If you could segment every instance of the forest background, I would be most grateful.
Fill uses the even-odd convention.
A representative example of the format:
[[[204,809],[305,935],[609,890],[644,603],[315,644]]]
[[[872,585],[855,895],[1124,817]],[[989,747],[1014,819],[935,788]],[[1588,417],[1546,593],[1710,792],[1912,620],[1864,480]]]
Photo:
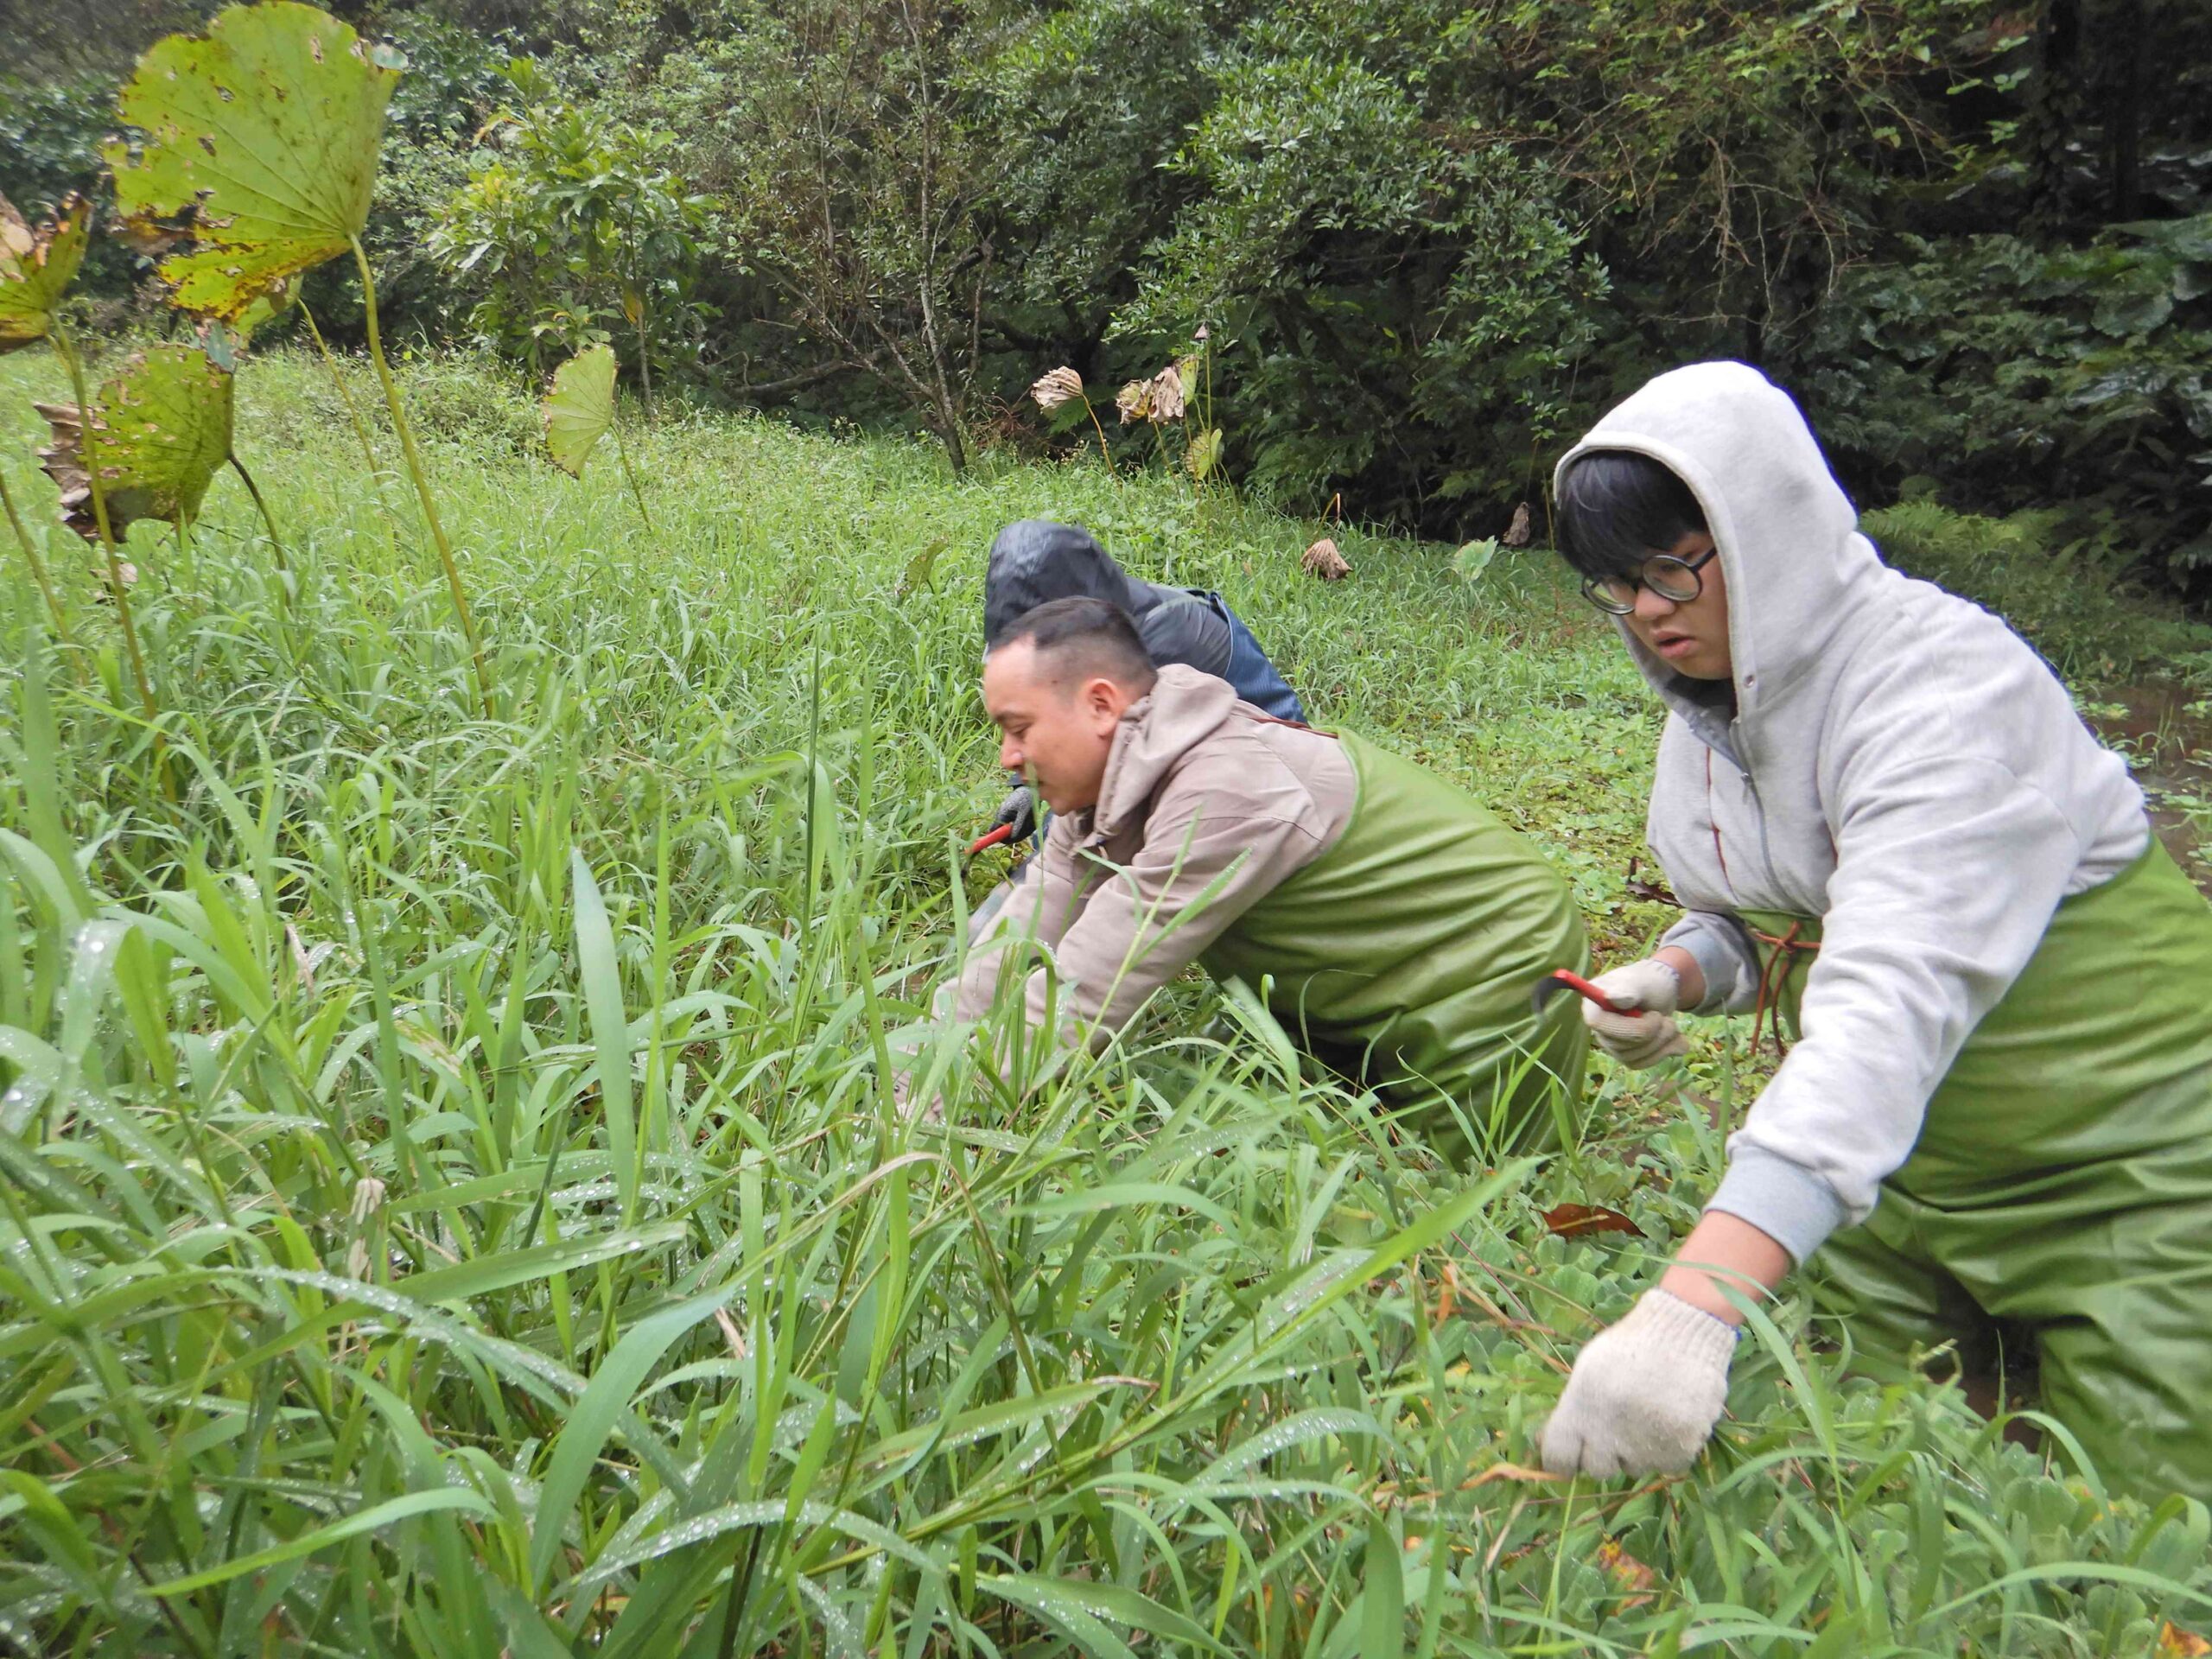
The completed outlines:
[[[963,468],[979,445],[1066,448],[1091,436],[1077,403],[1048,430],[1020,394],[1048,366],[1071,365],[1098,394],[1207,335],[1223,469],[1263,500],[1449,538],[1497,533],[1525,500],[1541,515],[1548,460],[1573,432],[1654,371],[1705,355],[1745,358],[1793,389],[1862,505],[1907,501],[2009,519],[2005,544],[2060,582],[2212,599],[2212,9],[2189,0],[1830,0],[1725,8],[1681,0],[423,0],[332,9],[407,52],[369,237],[391,336],[483,346],[536,372],[601,340],[646,397],[773,408],[804,423],[927,430]],[[203,0],[0,0],[0,187],[28,211],[98,185],[116,86],[151,39],[212,15]],[[86,280],[118,326],[161,319],[143,255],[102,236]],[[342,261],[306,282],[307,302],[341,344],[363,312]],[[1142,423],[1109,439],[1144,454]]]

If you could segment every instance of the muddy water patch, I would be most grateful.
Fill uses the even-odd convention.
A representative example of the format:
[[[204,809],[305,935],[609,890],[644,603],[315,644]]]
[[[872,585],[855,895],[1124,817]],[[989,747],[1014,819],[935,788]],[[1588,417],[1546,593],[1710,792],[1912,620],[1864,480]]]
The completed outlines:
[[[2104,689],[2082,704],[2084,715],[2106,742],[2126,756],[2145,795],[2157,833],[2201,888],[2212,894],[2212,698],[2201,685],[2149,681]]]

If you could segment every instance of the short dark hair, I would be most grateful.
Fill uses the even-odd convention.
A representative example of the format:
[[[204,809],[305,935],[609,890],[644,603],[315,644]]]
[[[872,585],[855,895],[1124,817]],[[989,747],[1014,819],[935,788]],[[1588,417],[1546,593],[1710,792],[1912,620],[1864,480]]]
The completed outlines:
[[[1662,463],[1641,453],[1595,449],[1576,459],[1567,469],[1560,485],[1554,518],[1558,550],[1581,576],[1599,580],[1635,571],[1655,554],[1669,551],[1688,534],[1708,531],[1707,518],[1687,482]]]
[[[1031,608],[1004,629],[990,648],[995,652],[1027,640],[1058,677],[1103,676],[1142,693],[1150,691],[1158,673],[1133,620],[1121,607],[1096,597],[1075,596],[1053,600]]]

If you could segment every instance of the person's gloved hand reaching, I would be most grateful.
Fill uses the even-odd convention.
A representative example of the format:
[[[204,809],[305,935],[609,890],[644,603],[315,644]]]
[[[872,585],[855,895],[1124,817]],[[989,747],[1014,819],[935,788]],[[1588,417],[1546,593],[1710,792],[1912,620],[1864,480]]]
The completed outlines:
[[[1027,782],[1018,782],[1004,800],[991,823],[991,828],[1011,824],[1010,842],[1017,846],[1031,839],[1037,830],[1036,796],[1033,790]]]
[[[1654,957],[1629,963],[1597,976],[1592,982],[1613,1001],[1641,1010],[1634,1014],[1613,1014],[1585,999],[1581,1005],[1584,1020],[1601,1049],[1631,1069],[1643,1070],[1688,1052],[1688,1041],[1674,1018],[1682,993],[1680,976],[1669,963]]]
[[[1627,1316],[1588,1342],[1577,1360],[1557,1408],[1541,1431],[1541,1459],[1548,1471],[1601,1477],[1683,1472],[1700,1453],[1724,1407],[1737,1332],[1728,1323],[1662,1288],[1647,1291]]]

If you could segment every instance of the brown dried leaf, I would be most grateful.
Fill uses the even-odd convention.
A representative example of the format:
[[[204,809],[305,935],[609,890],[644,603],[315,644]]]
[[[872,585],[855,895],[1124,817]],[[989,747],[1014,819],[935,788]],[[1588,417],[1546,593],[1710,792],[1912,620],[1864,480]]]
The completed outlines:
[[[1084,396],[1084,385],[1081,377],[1072,367],[1063,365],[1052,370],[1033,382],[1029,393],[1041,411],[1048,413]]]
[[[1642,1606],[1650,1602],[1656,1576],[1653,1568],[1628,1554],[1619,1541],[1608,1537],[1601,1541],[1595,1551],[1596,1564],[1624,1594],[1623,1610]]]
[[[1171,365],[1156,374],[1150,384],[1151,394],[1148,417],[1154,424],[1163,424],[1183,418],[1185,404],[1185,389],[1182,374],[1178,365]]]
[[[1542,1212],[1543,1220],[1553,1233],[1570,1236],[1602,1232],[1617,1232],[1640,1235],[1642,1230],[1627,1216],[1607,1207],[1563,1203]]]
[[[2167,1622],[2162,1624],[2155,1650],[2156,1659],[2203,1659],[2204,1656],[2212,1655],[2212,1643],[2202,1637]]]
[[[1122,425],[1131,424],[1147,420],[1151,417],[1152,399],[1154,382],[1140,378],[1125,384],[1117,395],[1116,403]]]
[[[1529,505],[1525,501],[1517,505],[1510,525],[1499,538],[1500,543],[1507,547],[1521,547],[1528,544],[1531,536],[1531,515]]]
[[[15,261],[34,254],[37,247],[37,238],[22,215],[3,194],[0,194],[0,260]]]
[[[1301,561],[1304,570],[1323,581],[1336,581],[1344,579],[1351,574],[1351,569],[1341,554],[1333,538],[1323,537],[1314,542],[1306,550]]]
[[[1461,1490],[1470,1490],[1499,1481],[1518,1484],[1552,1484],[1571,1478],[1566,1475],[1502,1461],[1487,1468],[1471,1480],[1464,1484]]]

